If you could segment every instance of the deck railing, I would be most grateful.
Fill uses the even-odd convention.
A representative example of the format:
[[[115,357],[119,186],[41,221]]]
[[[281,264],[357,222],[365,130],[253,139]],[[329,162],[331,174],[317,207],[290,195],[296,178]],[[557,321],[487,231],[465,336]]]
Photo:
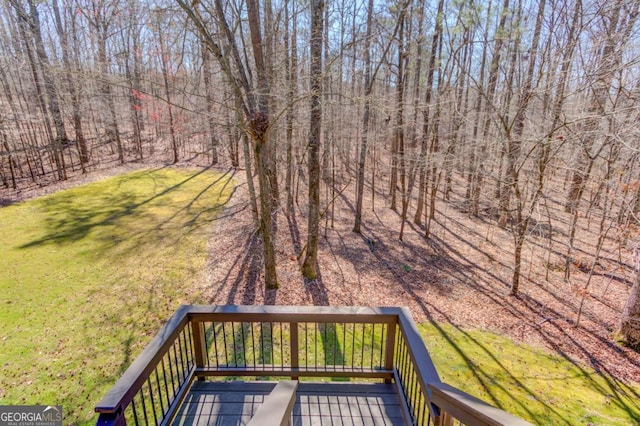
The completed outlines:
[[[427,425],[453,424],[454,418],[469,424],[528,424],[520,419],[484,403],[457,389],[442,383],[409,311],[405,308],[238,306],[197,306],[185,305],[180,307],[143,352],[96,407],[99,417],[97,425],[166,425],[171,423],[193,380],[204,380],[207,376],[242,377],[335,377],[381,379],[388,383],[395,383],[404,406],[405,418],[408,424]]]

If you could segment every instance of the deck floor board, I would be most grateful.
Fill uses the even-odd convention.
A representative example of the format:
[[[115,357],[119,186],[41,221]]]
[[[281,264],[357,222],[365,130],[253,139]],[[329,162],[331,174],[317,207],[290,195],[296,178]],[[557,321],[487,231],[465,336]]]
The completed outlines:
[[[322,425],[405,425],[399,398],[394,385],[389,384],[359,383],[322,383],[300,382],[296,394],[296,401],[293,411],[293,424],[297,426]],[[195,382],[182,404],[173,423],[174,426],[195,426],[208,425],[235,426],[247,424],[266,396],[271,392],[277,382]]]

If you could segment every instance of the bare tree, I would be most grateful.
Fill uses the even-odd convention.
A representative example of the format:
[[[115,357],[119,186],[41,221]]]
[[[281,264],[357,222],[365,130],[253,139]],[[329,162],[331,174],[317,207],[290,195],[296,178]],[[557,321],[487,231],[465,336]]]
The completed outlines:
[[[255,88],[251,83],[244,64],[241,59],[240,50],[226,18],[223,5],[221,0],[215,0],[212,13],[230,52],[231,59],[224,53],[219,41],[214,37],[197,4],[189,4],[182,0],[177,1],[187,14],[218,62],[229,82],[247,123],[247,131],[253,142],[260,191],[260,232],[263,242],[263,247],[266,288],[278,288],[273,237],[273,217],[274,209],[273,190],[268,175],[269,159],[272,154],[269,150],[268,140],[270,127],[270,119],[267,99],[269,88],[264,58],[258,5],[255,0],[248,0],[247,7],[254,62],[257,75],[257,82]]]
[[[322,94],[322,82],[323,78],[322,59],[324,0],[313,0],[311,4],[311,27],[310,50],[310,87],[311,91],[310,102],[310,118],[308,168],[309,179],[308,224],[308,236],[305,256],[302,267],[302,273],[308,279],[316,279],[318,274],[317,269],[318,236],[320,209],[320,160],[319,156],[321,124],[322,120],[322,108],[321,104]]]

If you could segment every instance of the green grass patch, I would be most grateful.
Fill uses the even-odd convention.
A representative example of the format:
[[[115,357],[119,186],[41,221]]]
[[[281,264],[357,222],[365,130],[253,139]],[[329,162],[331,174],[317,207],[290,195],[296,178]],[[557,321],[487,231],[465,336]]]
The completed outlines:
[[[93,407],[123,372],[180,304],[202,302],[199,290],[207,254],[206,243],[211,234],[213,222],[228,198],[233,187],[230,177],[206,171],[161,169],[126,174],[0,209],[0,366],[0,404],[61,404],[64,408],[65,424],[91,424],[95,419]]]
[[[507,338],[476,330],[461,330],[449,325],[423,324],[419,327],[442,380],[492,404],[539,425],[625,425],[640,424],[640,386],[623,384],[609,377],[597,374],[593,369],[557,356],[551,355],[530,346],[517,344]]]

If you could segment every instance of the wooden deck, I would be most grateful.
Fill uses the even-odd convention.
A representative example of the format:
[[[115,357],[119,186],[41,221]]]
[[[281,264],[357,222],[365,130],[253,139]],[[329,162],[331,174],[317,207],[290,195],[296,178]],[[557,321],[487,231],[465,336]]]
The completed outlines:
[[[300,382],[296,394],[296,401],[293,411],[293,425],[405,425],[399,398],[394,385],[388,384],[361,383],[357,384],[347,383],[322,383]],[[276,382],[195,382],[180,408],[172,425],[246,425],[265,397],[275,386]]]

